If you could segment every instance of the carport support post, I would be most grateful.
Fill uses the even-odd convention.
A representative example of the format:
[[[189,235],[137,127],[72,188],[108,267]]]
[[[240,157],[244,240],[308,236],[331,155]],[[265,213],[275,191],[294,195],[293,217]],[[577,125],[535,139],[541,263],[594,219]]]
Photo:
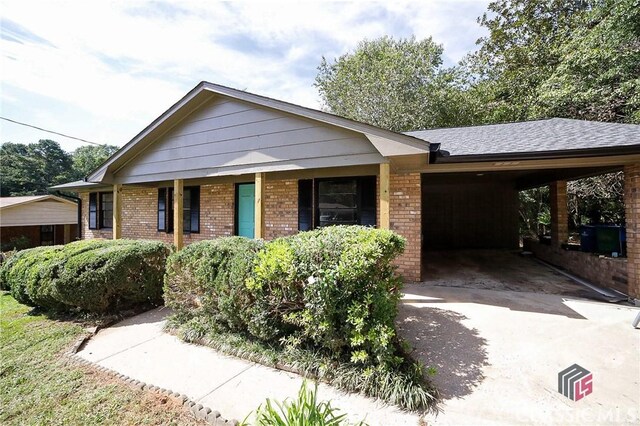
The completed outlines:
[[[390,229],[390,207],[389,203],[390,185],[390,167],[389,163],[382,163],[380,166],[380,191],[379,195],[380,199],[380,229]]]
[[[176,250],[180,250],[183,246],[183,179],[176,179],[174,182],[173,204],[174,214],[174,224],[173,228],[174,238],[174,245]]]
[[[71,225],[69,224],[64,224],[63,231],[64,232],[63,239],[64,244],[71,242]]]
[[[624,166],[624,191],[625,213],[627,256],[627,268],[628,294],[635,299],[640,299],[640,163],[635,164]]]
[[[553,247],[561,247],[561,244],[568,242],[568,219],[567,196],[567,181],[555,181],[550,184],[551,239]]]
[[[113,187],[113,203],[112,210],[113,208],[112,238],[115,240],[120,239],[122,235],[122,223],[121,219],[122,205],[122,184],[114,184]],[[66,234],[65,236],[65,242],[66,240]]]

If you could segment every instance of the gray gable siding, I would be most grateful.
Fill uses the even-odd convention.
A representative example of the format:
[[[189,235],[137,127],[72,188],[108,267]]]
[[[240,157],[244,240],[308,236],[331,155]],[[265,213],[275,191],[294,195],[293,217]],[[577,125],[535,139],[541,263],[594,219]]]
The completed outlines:
[[[267,108],[236,100],[218,97],[204,105],[171,130],[154,142],[142,153],[114,173],[115,181],[123,183],[148,182],[169,178],[190,178],[267,171],[291,170],[307,168],[357,165],[381,163],[386,161],[366,137],[359,133],[327,125]]]

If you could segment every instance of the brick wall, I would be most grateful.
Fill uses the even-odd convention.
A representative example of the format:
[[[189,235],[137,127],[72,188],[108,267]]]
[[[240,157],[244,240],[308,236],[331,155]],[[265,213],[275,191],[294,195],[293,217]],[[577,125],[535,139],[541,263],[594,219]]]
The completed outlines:
[[[576,251],[570,251],[557,247],[540,243],[537,241],[525,239],[524,248],[533,252],[536,257],[549,263],[562,268],[575,275],[600,286],[617,290],[626,294],[630,293],[629,292],[627,273],[627,259],[623,258],[614,258],[600,257],[595,254]]]
[[[625,193],[624,197],[625,205],[627,250],[628,263],[627,265],[628,285],[628,294],[635,298],[640,298],[640,164],[625,166],[624,170],[625,182],[624,181]]]
[[[408,281],[419,281],[421,268],[420,217],[421,212],[420,177],[419,173],[400,175],[391,175],[390,188],[391,229],[408,239],[405,253],[396,261],[400,272]],[[196,241],[234,235],[234,221],[235,189],[233,184],[214,184],[200,186],[200,234],[184,234],[184,244]],[[157,231],[157,188],[126,187],[122,188],[122,238],[162,240],[168,243],[173,243],[173,235]],[[267,240],[283,236],[298,233],[298,183],[296,179],[266,181],[265,210],[265,236]],[[80,195],[82,202],[83,238],[112,238],[111,230],[88,230],[88,212],[89,194],[85,193]],[[379,197],[377,197],[378,219],[379,223]]]
[[[390,174],[390,229],[407,238],[405,251],[396,261],[399,273],[403,275],[406,281],[421,282],[421,173],[409,173],[405,174]]]
[[[567,194],[567,181],[555,181],[549,185],[550,193],[551,232],[552,244],[557,247],[559,247],[568,240],[568,217]]]
[[[298,180],[294,179],[267,181],[265,185],[266,191],[264,204],[265,210],[265,239],[270,240],[275,238],[294,234],[298,232]]]
[[[192,242],[223,236],[231,236],[234,232],[234,213],[235,191],[233,184],[215,184],[200,186],[200,233],[184,234],[184,243],[188,244]],[[173,233],[157,232],[157,206],[158,188],[146,188],[124,187],[122,191],[122,238],[159,240],[169,243],[173,243]],[[110,229],[92,230],[88,228],[88,209],[89,197],[88,192],[80,195],[82,203],[83,238],[112,238],[112,233]]]

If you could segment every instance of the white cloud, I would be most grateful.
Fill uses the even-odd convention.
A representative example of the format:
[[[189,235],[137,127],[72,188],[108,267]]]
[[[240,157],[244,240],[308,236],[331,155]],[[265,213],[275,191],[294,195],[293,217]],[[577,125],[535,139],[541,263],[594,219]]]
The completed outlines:
[[[486,8],[486,1],[446,1],[377,3],[363,2],[294,2],[280,3],[258,2],[143,2],[31,1],[3,1],[3,36],[0,40],[2,77],[2,115],[84,138],[122,145],[202,79],[316,108],[320,106],[313,83],[316,67],[322,56],[333,58],[354,48],[360,40],[385,35],[404,37],[414,34],[419,38],[432,35],[435,41],[444,44],[447,63],[456,63],[471,47],[481,32],[474,19]],[[43,137],[59,140],[67,150],[81,144],[4,123],[0,127],[2,141],[31,142]],[[22,38],[22,44],[15,41],[15,34]]]

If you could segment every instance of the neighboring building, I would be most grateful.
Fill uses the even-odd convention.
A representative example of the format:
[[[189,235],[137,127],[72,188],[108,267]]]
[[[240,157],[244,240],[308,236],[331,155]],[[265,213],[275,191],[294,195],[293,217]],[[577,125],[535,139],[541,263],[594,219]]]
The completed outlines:
[[[407,238],[406,252],[396,261],[400,271],[408,281],[421,281],[425,253],[431,249],[492,248],[518,248],[518,190],[548,184],[552,189],[552,213],[553,249],[562,256],[560,245],[567,240],[566,180],[624,169],[626,177],[627,233],[628,259],[618,259],[613,275],[629,294],[640,298],[640,126],[559,119],[485,126],[396,133],[336,116],[203,81],[85,179],[54,188],[80,192],[84,238],[151,238],[175,243],[179,248],[185,243],[228,235],[270,239],[329,224],[360,224],[392,229]]]
[[[35,196],[0,197],[0,245],[2,251],[27,248],[44,245],[65,244],[76,238],[78,225],[78,206],[75,202],[59,197],[51,195]]]

